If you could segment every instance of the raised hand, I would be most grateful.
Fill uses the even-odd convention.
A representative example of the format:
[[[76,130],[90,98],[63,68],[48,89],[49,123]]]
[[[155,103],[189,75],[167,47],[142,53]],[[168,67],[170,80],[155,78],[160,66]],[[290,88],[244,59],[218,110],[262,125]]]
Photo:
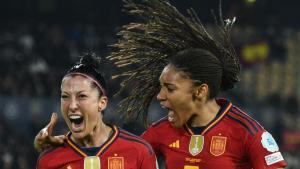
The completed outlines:
[[[58,119],[57,113],[53,112],[51,118],[51,119],[47,126],[41,130],[40,131],[36,136],[34,142],[34,146],[37,151],[40,152],[46,149],[47,148],[56,146],[63,145],[65,138],[65,136],[64,135],[52,136],[52,133],[54,128],[57,123]]]

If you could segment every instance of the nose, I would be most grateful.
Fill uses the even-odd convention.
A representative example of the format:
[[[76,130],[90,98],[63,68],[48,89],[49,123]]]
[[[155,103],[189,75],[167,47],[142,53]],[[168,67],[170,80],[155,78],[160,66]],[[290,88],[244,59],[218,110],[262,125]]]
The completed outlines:
[[[77,110],[78,106],[78,101],[74,98],[73,97],[70,101],[69,108],[72,112],[73,111]]]
[[[166,99],[166,95],[162,88],[161,88],[158,94],[157,95],[157,100],[161,102],[161,101],[165,101]]]

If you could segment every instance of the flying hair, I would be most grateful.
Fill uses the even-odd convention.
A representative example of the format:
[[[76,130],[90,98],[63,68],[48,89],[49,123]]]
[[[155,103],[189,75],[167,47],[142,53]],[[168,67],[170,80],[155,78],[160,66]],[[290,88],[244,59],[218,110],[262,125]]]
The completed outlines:
[[[123,73],[113,76],[113,78],[123,78],[121,88],[117,94],[121,93],[125,89],[130,91],[129,95],[120,102],[119,111],[125,113],[126,118],[138,117],[142,113],[145,124],[148,124],[148,109],[152,100],[158,93],[160,89],[160,85],[158,79],[164,67],[168,64],[168,60],[179,52],[188,49],[201,49],[206,50],[214,55],[219,59],[223,66],[221,90],[226,90],[232,88],[235,82],[239,81],[238,74],[240,70],[239,62],[234,49],[231,43],[230,36],[230,31],[235,21],[235,18],[231,19],[223,20],[220,1],[218,17],[213,14],[218,30],[215,37],[208,33],[193,8],[187,9],[188,17],[182,14],[166,0],[145,0],[139,3],[131,0],[124,0],[124,10],[137,18],[140,22],[130,23],[122,27],[121,31],[116,34],[120,37],[119,41],[112,46],[114,50],[107,58],[112,60],[116,66],[125,69]]]

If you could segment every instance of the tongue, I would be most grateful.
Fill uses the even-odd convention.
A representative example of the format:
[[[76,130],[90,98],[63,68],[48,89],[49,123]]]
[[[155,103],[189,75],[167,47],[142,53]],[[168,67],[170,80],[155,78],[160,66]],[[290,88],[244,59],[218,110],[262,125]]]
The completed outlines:
[[[79,124],[75,124],[74,121],[72,124],[71,122],[71,127],[72,131],[77,132],[79,132],[83,130],[83,125],[84,127],[83,122]]]

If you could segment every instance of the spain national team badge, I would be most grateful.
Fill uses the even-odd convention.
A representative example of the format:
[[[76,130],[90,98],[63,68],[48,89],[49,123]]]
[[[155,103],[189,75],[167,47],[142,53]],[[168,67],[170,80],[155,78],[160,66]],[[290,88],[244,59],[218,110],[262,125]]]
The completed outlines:
[[[101,169],[101,166],[99,157],[95,156],[88,156],[90,157],[85,157],[84,160],[84,169]]]
[[[200,135],[192,135],[190,140],[189,147],[189,151],[191,155],[195,156],[201,152],[203,148],[204,144],[204,136]]]
[[[222,155],[225,151],[226,147],[226,143],[227,137],[219,136],[213,136],[211,142],[210,149],[210,153],[215,156],[219,156]]]
[[[122,157],[108,157],[108,169],[124,169],[124,158]]]

